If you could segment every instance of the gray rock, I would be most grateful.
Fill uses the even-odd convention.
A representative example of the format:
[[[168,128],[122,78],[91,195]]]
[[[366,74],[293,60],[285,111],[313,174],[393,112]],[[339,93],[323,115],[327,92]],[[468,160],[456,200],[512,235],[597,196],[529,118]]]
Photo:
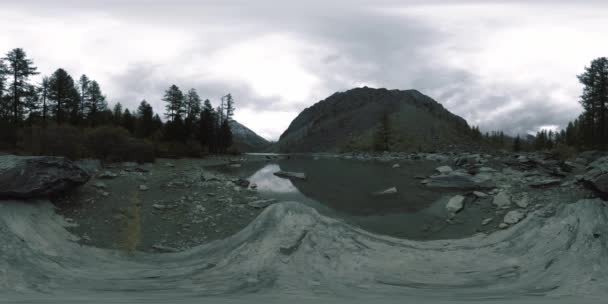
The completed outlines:
[[[273,204],[277,202],[277,200],[273,199],[267,199],[263,200],[258,200],[248,203],[249,206],[255,208],[261,209]]]
[[[274,175],[279,177],[286,178],[293,178],[297,179],[306,180],[306,175],[305,173],[293,172],[281,171],[277,171],[279,172],[275,172]]]
[[[518,210],[514,210],[509,212],[505,215],[503,222],[506,224],[512,225],[517,223],[524,219],[525,218],[525,214],[522,212]]]
[[[486,218],[488,219],[484,219],[481,223],[482,226],[486,226],[487,225],[495,219],[493,218]]]
[[[249,187],[250,183],[248,180],[240,178],[232,182],[236,185],[245,188]]]
[[[494,197],[493,202],[493,204],[499,208],[508,208],[511,204],[511,200],[509,196],[506,192],[502,191],[504,192],[500,192]]]
[[[491,178],[491,175],[487,174],[480,174],[473,176],[469,174],[457,171],[455,171],[445,175],[439,175],[431,176],[427,185],[428,187],[439,188],[446,188],[467,190],[471,190],[490,189],[495,188],[495,184]]]
[[[103,179],[113,179],[119,176],[117,175],[119,174],[112,173],[114,172],[108,171],[107,170],[98,175],[98,178]]]
[[[608,194],[608,157],[602,157],[593,162],[589,165],[588,170],[581,179],[585,182],[586,186],[587,185],[591,188],[604,194]]]
[[[451,167],[447,166],[442,166],[435,169],[439,174],[448,174],[452,172],[454,170]]]
[[[478,198],[485,198],[489,196],[489,195],[483,192],[478,191],[474,191],[473,194],[474,195]]]
[[[505,229],[509,227],[509,225],[505,223],[500,223],[498,227],[498,228],[503,229]]]
[[[446,210],[450,213],[457,213],[463,209],[464,207],[464,203],[465,197],[461,195],[456,195],[450,199],[446,205]]]
[[[391,167],[395,169],[400,168],[400,165],[399,164],[395,164]]]
[[[97,182],[92,186],[96,187],[94,188],[103,189],[107,188],[106,184],[102,182]]]
[[[160,252],[167,253],[172,253],[179,252],[179,250],[175,248],[170,247],[162,245],[156,244],[157,245],[153,245],[152,248],[153,249]]]
[[[90,176],[87,172],[74,163],[67,159],[62,157],[26,157],[10,155],[2,155],[0,158],[0,199],[16,198],[14,199],[47,198],[67,192],[85,183],[89,180]]]
[[[144,185],[140,185],[139,188],[140,191],[145,191],[149,190],[148,186]]]
[[[393,195],[398,193],[398,191],[396,187],[392,187],[387,189],[386,190],[374,192],[373,195],[376,196],[380,196]]]
[[[527,208],[529,205],[529,198],[527,194],[524,194],[521,199],[520,199],[516,201],[515,200],[515,204],[520,208]]]
[[[560,179],[541,179],[532,182],[528,184],[530,187],[537,188],[541,188],[554,186],[562,184]]]

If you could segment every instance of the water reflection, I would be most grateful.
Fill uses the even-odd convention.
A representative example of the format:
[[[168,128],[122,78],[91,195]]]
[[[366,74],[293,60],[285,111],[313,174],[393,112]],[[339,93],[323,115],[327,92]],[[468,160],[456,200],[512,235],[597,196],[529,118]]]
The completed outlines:
[[[257,185],[257,190],[261,192],[289,193],[298,193],[300,192],[295,186],[289,179],[279,178],[273,174],[281,170],[280,166],[277,164],[269,164],[264,167],[258,171],[248,178],[249,181]]]

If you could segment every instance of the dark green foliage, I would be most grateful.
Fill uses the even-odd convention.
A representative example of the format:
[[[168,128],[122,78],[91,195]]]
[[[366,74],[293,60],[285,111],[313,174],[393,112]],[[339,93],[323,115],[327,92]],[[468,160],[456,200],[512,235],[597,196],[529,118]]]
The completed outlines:
[[[522,148],[521,145],[521,139],[519,135],[518,134],[513,143],[513,151],[516,152],[520,152]]]
[[[71,123],[78,120],[79,104],[80,97],[75,87],[73,78],[63,69],[57,69],[49,79],[49,86],[48,99],[50,103],[51,112],[58,124],[61,124],[65,122],[69,119]]]
[[[165,93],[163,100],[167,103],[165,109],[166,109],[165,116],[167,118],[172,122],[176,120],[178,117],[181,118],[185,111],[185,103],[184,96],[181,90],[176,85],[172,85]]]
[[[374,150],[380,152],[386,151],[390,151],[391,129],[390,125],[390,121],[387,112],[382,117],[379,125],[376,130],[374,137]]]
[[[4,58],[0,59],[0,148],[41,155],[63,155],[71,158],[96,157],[108,161],[152,161],[157,153],[164,155],[199,157],[204,149],[216,152],[227,152],[232,144],[232,135],[229,124],[234,112],[234,101],[229,93],[217,114],[207,99],[201,109],[201,99],[195,89],[190,89],[185,97],[176,85],[171,86],[165,93],[167,124],[163,123],[160,116],[154,113],[152,106],[144,100],[134,113],[117,102],[110,111],[100,85],[94,80],[83,74],[77,82],[63,69],[58,69],[49,77],[44,77],[37,86],[28,82],[30,76],[37,74],[36,68],[22,49],[14,49]]]
[[[155,132],[155,128],[154,115],[152,105],[148,104],[146,100],[143,100],[138,107],[137,116],[138,117],[136,129],[136,135],[141,138],[146,138],[151,136]]]
[[[3,58],[7,65],[3,68],[6,75],[10,82],[9,85],[9,92],[11,100],[11,116],[12,122],[15,126],[22,121],[24,113],[23,97],[24,97],[28,94],[29,86],[28,80],[30,76],[38,74],[32,60],[28,59],[24,50],[20,48],[17,48],[12,50]]]

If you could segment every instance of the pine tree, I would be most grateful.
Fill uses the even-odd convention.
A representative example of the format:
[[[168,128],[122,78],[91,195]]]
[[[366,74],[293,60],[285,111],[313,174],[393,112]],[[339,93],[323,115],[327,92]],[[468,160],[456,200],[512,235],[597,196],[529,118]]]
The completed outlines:
[[[40,88],[40,92],[41,106],[42,106],[41,111],[42,121],[43,127],[46,127],[46,121],[48,114],[48,102],[47,104],[49,94],[50,84],[49,77],[45,76],[42,81]]]
[[[79,104],[79,95],[75,87],[73,78],[63,69],[57,69],[49,79],[49,88],[48,99],[52,104],[51,109],[56,120],[60,124],[64,122],[69,118],[73,122],[74,113],[78,114]]]
[[[123,114],[122,117],[122,127],[129,131],[132,135],[135,131],[135,120],[129,109],[127,109],[129,108],[125,109]]]
[[[137,111],[138,120],[137,121],[136,135],[141,138],[145,138],[151,136],[154,131],[154,115],[152,106],[145,101],[147,100],[143,100],[140,104]]]
[[[162,100],[166,102],[166,111],[165,116],[171,121],[175,121],[179,116],[180,120],[182,115],[185,111],[185,107],[184,96],[182,92],[176,85],[172,85],[165,93],[164,97]]]
[[[230,93],[225,96],[225,104],[224,102],[225,109],[226,115],[225,113],[225,118],[226,120],[231,121],[233,116],[234,116],[235,107],[234,105],[234,101]]]
[[[86,88],[86,95],[84,103],[87,115],[87,119],[92,126],[96,126],[99,122],[99,114],[107,109],[107,105],[106,98],[102,93],[99,84],[93,80],[88,85]]]
[[[27,56],[23,49],[17,48],[9,52],[4,59],[7,63],[6,71],[12,81],[10,85],[11,89],[10,89],[12,101],[12,122],[15,124],[19,123],[23,118],[23,103],[22,99],[27,94],[29,77],[37,74],[37,68],[33,65],[33,61],[27,58]]]
[[[83,74],[80,78],[78,83],[79,85],[80,100],[79,115],[80,120],[84,120],[86,113],[87,109],[86,105],[87,101],[89,98],[89,87],[91,83],[90,79],[85,75],[87,74]]]
[[[374,147],[375,151],[390,151],[390,123],[389,118],[386,112],[382,117],[374,138]]]
[[[519,135],[518,134],[513,143],[513,151],[515,152],[517,152],[521,151],[521,140]]]
[[[591,142],[586,143],[597,146],[600,145],[605,145],[608,140],[606,139],[607,130],[606,117],[607,113],[606,108],[608,105],[608,58],[602,57],[592,61],[590,66],[585,68],[584,73],[578,76],[580,83],[584,85],[583,93],[580,102],[584,110],[587,115],[587,119],[586,123],[590,129],[591,133]]]
[[[120,125],[122,124],[122,120],[123,108],[120,102],[117,102],[113,108],[113,123],[116,125]]]
[[[190,118],[193,121],[198,120],[200,112],[201,112],[201,100],[196,90],[191,88],[188,92],[186,97],[185,108],[186,117]]]
[[[215,151],[214,141],[215,133],[216,117],[215,112],[208,98],[204,103],[203,109],[200,116],[199,125],[199,140],[202,147],[207,147],[211,152]]]
[[[26,112],[28,116],[27,120],[31,126],[36,118],[40,116],[41,104],[39,92],[39,88],[33,85],[28,85],[25,97],[24,107]]]

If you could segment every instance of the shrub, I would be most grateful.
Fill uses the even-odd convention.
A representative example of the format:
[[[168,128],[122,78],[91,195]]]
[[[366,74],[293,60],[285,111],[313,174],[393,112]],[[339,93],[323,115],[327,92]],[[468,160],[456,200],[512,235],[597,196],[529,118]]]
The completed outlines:
[[[86,151],[83,142],[84,137],[82,131],[75,127],[67,125],[52,125],[45,128],[37,127],[31,127],[21,130],[21,141],[19,144],[19,148],[24,151],[36,155],[63,156],[72,159],[78,159],[85,156]]]
[[[570,146],[560,143],[555,146],[551,152],[560,160],[564,161],[569,159],[575,156],[576,154],[576,149]]]
[[[87,136],[86,142],[87,148],[93,156],[103,161],[105,160],[114,161],[121,161],[126,159],[129,152],[128,146],[129,140],[129,132],[123,128],[111,126],[101,126],[103,127],[96,128],[90,131]]]
[[[128,143],[128,161],[135,161],[139,163],[151,162],[155,162],[155,152],[154,145],[150,143],[144,141],[138,140],[133,140]]]

